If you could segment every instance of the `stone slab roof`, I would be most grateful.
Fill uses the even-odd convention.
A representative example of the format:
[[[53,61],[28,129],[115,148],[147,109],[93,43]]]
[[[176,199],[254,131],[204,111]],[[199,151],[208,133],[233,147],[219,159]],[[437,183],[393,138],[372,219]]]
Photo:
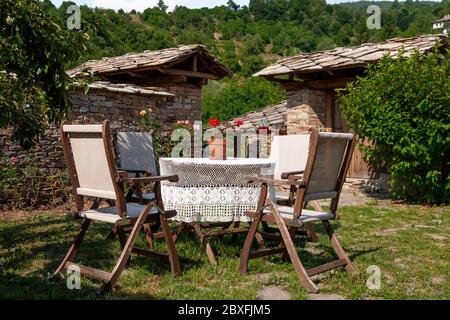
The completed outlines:
[[[88,85],[90,90],[104,90],[117,93],[128,94],[135,94],[151,96],[174,97],[176,96],[171,93],[165,92],[158,88],[138,86],[130,84],[119,84],[113,83],[106,81],[96,81]]]
[[[396,38],[378,43],[367,43],[359,46],[348,48],[338,48],[330,50],[309,53],[305,53],[282,59],[253,75],[256,76],[273,76],[291,74],[302,74],[353,68],[366,66],[369,63],[378,61],[386,54],[394,58],[396,57],[399,51],[403,48],[406,57],[410,55],[417,49],[421,53],[429,51],[439,41],[447,44],[447,37],[443,35],[424,35],[411,38]]]
[[[194,55],[199,55],[207,61],[208,67],[221,77],[229,76],[233,73],[207,50],[205,46],[201,45],[186,45],[173,48],[164,49],[155,51],[145,51],[141,53],[129,53],[121,56],[113,57],[106,57],[99,60],[91,60],[67,72],[69,76],[74,77],[84,73],[89,73],[95,76],[105,75],[115,73],[139,71],[143,69],[148,70],[169,67],[185,60]]]
[[[240,119],[244,121],[244,124],[239,127],[243,130],[254,128],[255,129],[259,127],[264,119],[266,120],[270,128],[280,129],[286,126],[287,118],[287,99],[277,104],[266,107],[253,112],[248,113],[245,115],[227,122],[227,125],[234,127],[236,126],[236,121]]]
[[[439,19],[433,22],[434,23],[445,22],[450,21],[450,15],[445,15],[444,18]]]

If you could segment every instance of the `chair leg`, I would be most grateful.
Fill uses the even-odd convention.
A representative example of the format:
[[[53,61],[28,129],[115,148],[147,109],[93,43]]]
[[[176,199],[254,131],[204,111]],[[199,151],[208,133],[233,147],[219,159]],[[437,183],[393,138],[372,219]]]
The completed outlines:
[[[210,243],[208,239],[204,236],[199,223],[192,223],[193,226],[195,234],[199,237],[201,243],[207,255],[208,259],[210,263],[213,267],[217,267],[217,260],[216,260],[214,252]]]
[[[289,233],[292,240],[294,243],[296,234],[297,229],[295,228],[288,228]],[[283,253],[282,257],[282,261],[287,262],[289,261],[289,255],[287,250]]]
[[[177,252],[175,246],[175,242],[173,238],[173,235],[169,227],[165,214],[160,214],[160,220],[161,226],[165,240],[167,244],[169,259],[171,267],[171,271],[173,276],[180,276],[181,274],[181,270],[178,253]]]
[[[238,234],[233,234],[232,237],[232,241],[233,243],[237,243],[238,239]],[[235,223],[234,221],[233,228],[235,228],[236,229],[240,227],[240,221],[236,221]]]
[[[107,235],[106,240],[112,240],[116,237],[117,233],[117,228],[115,227],[113,227],[110,232],[108,236]]]
[[[259,212],[253,220],[251,224],[241,253],[240,262],[240,271],[241,275],[243,275],[247,273],[248,269],[248,263],[253,242],[254,239],[257,233],[258,227],[262,220],[263,214],[264,213]]]
[[[226,230],[230,228],[231,228],[231,227],[233,223],[231,222],[227,224],[222,227],[222,230]],[[225,235],[221,235],[216,238],[222,240],[223,240],[224,236]]]
[[[307,231],[307,233],[309,237],[311,242],[317,243],[319,241],[318,238],[317,234],[314,229],[312,224],[311,223],[307,223],[305,224]]]
[[[181,223],[177,228],[174,234],[173,235],[173,241],[176,242],[185,232],[189,232],[190,229],[188,224],[184,222],[181,222]]]
[[[91,220],[87,219],[85,219],[82,224],[81,229],[79,233],[76,237],[73,243],[69,249],[66,255],[59,266],[54,273],[51,278],[55,278],[60,276],[61,272],[64,268],[67,262],[73,261],[75,258],[78,249],[84,237],[89,226],[90,226]]]
[[[255,235],[255,237],[259,245],[260,249],[262,249],[266,248],[266,246],[264,238],[261,234],[257,232]]]
[[[127,238],[124,229],[120,227],[119,226],[116,230],[119,240],[121,248],[121,250],[123,250],[126,244]]]
[[[317,234],[314,229],[311,223],[307,223],[306,226],[308,235],[310,238],[311,242],[317,243],[319,241],[318,238]],[[320,201],[314,200],[316,201],[311,201],[311,206],[317,211],[323,211],[323,209],[319,202]]]
[[[144,230],[146,234],[146,240],[148,248],[153,249],[154,247],[154,238],[153,233],[151,229],[151,226],[147,224],[148,225],[144,225]]]
[[[331,241],[332,246],[335,252],[338,256],[340,259],[344,259],[346,262],[345,268],[349,273],[353,275],[357,275],[358,273],[352,262],[348,256],[338,240],[330,223],[327,219],[326,221],[322,221],[324,227]]]
[[[213,267],[217,267],[218,263],[211,245],[208,239],[202,235],[200,235],[200,240],[206,252],[208,259]]]
[[[103,294],[110,291],[119,278],[123,270],[127,264],[132,251],[136,240],[145,221],[152,207],[151,205],[147,205],[142,211],[138,218],[135,222],[132,230],[126,242],[119,258],[113,270],[110,275],[109,280],[101,287],[100,293]]]
[[[302,264],[297,252],[290,233],[275,204],[271,201],[271,210],[281,234],[282,238],[284,242],[290,258],[293,264],[299,279],[302,284],[309,292],[314,293],[318,293],[319,289],[308,276],[306,271]]]

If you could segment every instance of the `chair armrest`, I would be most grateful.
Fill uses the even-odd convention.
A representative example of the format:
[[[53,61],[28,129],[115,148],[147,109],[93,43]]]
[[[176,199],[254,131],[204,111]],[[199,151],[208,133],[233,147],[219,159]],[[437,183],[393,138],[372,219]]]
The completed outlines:
[[[299,175],[300,174],[304,174],[304,170],[299,170],[301,171],[284,172],[281,174],[281,178],[284,179],[289,179],[293,176]]]
[[[139,184],[155,182],[169,181],[170,182],[178,182],[179,179],[177,175],[172,175],[174,176],[156,176],[150,177],[134,178],[124,177],[118,178],[123,182],[125,182],[135,184]]]
[[[119,177],[122,179],[128,178],[129,176],[128,172],[127,171],[119,170],[118,171]]]
[[[253,183],[257,182],[270,185],[287,185],[291,186],[294,185],[300,187],[305,187],[306,185],[307,184],[303,181],[297,180],[281,180],[267,179],[254,176],[249,176],[244,179],[249,183]]]
[[[144,176],[150,176],[152,175],[151,172],[150,172],[146,170],[136,170],[123,168],[119,168],[120,173],[121,172],[125,172],[135,174],[142,174]]]

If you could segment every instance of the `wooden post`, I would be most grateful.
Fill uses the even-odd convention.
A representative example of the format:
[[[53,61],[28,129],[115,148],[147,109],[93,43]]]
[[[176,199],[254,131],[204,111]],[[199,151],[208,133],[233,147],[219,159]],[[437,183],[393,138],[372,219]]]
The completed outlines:
[[[326,98],[327,118],[326,123],[326,127],[327,127],[326,131],[333,132],[335,131],[335,95],[334,91],[329,90],[331,91],[327,91]]]

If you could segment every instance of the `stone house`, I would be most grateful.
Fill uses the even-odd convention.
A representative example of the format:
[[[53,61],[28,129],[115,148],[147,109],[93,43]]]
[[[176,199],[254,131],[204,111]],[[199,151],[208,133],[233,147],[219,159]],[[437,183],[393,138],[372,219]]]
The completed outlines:
[[[378,62],[385,54],[395,58],[402,48],[405,56],[411,55],[416,49],[421,53],[429,52],[439,41],[444,44],[444,48],[448,46],[447,37],[443,35],[425,35],[403,39],[397,38],[378,43],[369,43],[349,48],[339,48],[320,52],[304,53],[283,59],[253,75],[258,76],[280,84],[288,92],[288,98],[285,106],[287,110],[280,113],[281,108],[269,109],[276,118],[283,114],[288,134],[307,133],[311,127],[334,132],[348,132],[348,128],[341,114],[336,96],[336,90],[344,89],[348,83],[356,80],[358,76],[363,76],[367,65]],[[369,169],[363,159],[363,154],[356,148],[348,177],[365,179],[379,175]],[[265,114],[258,111],[245,116],[244,120],[252,118],[254,122],[259,120],[254,119],[262,116],[269,117],[266,110]]]
[[[80,88],[72,93],[72,100],[77,119],[84,121],[86,117],[92,118],[96,121],[111,117],[121,122],[133,119],[138,115],[139,111],[151,107],[157,118],[169,126],[176,121],[190,123],[201,119],[201,88],[211,80],[218,80],[233,75],[231,71],[223,65],[201,45],[189,45],[155,51],[147,51],[140,53],[130,53],[122,56],[89,61],[68,72],[71,77],[82,77],[88,75],[102,79],[91,84],[87,94]]]

